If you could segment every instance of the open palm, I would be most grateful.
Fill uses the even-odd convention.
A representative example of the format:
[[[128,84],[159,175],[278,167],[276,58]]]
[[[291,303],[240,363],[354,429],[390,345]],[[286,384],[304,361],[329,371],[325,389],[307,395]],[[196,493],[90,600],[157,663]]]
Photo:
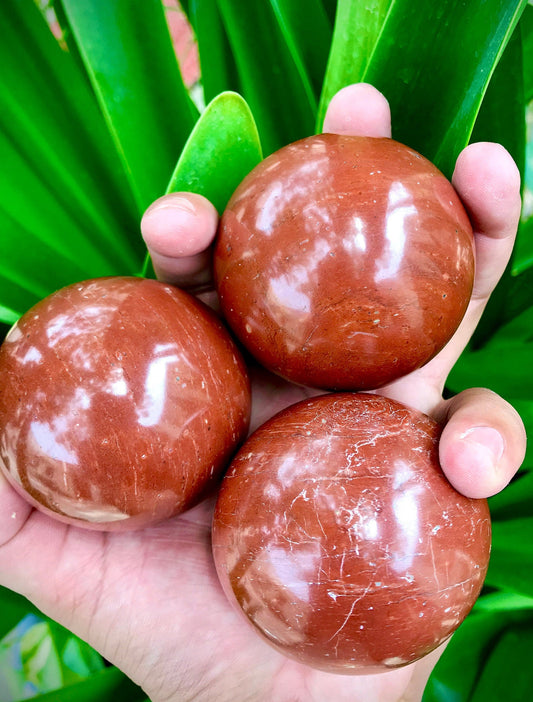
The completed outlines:
[[[267,701],[325,700],[379,702],[420,699],[425,682],[438,656],[438,651],[415,664],[376,676],[340,676],[316,671],[284,658],[259,638],[228,603],[218,583],[211,555],[210,536],[213,497],[187,513],[156,526],[138,532],[108,533],[86,531],[57,522],[32,509],[1,480],[0,485],[0,582],[30,598],[36,605],[90,643],[146,690],[154,702],[166,700]],[[425,367],[379,391],[435,416],[446,424],[439,447],[443,468],[454,485],[466,494],[478,497],[495,493],[507,483],[522,460],[525,443],[523,428],[517,414],[500,398],[486,390],[475,389],[443,402],[442,389],[449,371],[474,330],[488,298],[506,264],[512,248],[520,207],[517,171],[507,153],[496,145],[480,144],[467,148],[458,161],[454,182],[468,210],[476,231],[477,274],[473,299],[461,327],[446,348]],[[207,202],[198,197],[173,194],[149,210],[142,225],[159,276],[180,283],[205,280],[206,258],[202,252],[215,234],[216,218]],[[360,85],[343,90],[332,101],[325,124],[328,131],[379,136],[390,136],[390,117],[385,99],[370,86]],[[257,426],[280,409],[312,393],[256,369],[254,373],[252,425]],[[170,229],[191,234],[189,251],[172,251],[172,239],[160,234]]]

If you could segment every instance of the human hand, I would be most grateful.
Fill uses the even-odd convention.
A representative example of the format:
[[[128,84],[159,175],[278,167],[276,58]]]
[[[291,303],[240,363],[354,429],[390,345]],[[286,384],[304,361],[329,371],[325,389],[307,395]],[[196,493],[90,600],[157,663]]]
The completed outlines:
[[[337,676],[310,669],[284,658],[256,636],[229,605],[218,584],[209,547],[213,501],[206,501],[187,513],[152,528],[130,533],[99,533],[66,526],[33,510],[0,478],[0,583],[29,597],[39,608],[83,638],[143,687],[154,702],[169,700],[281,702],[288,700],[352,700],[387,702],[419,700],[441,648],[415,664],[375,676]],[[496,144],[478,144],[468,147],[459,158],[453,181],[474,223],[477,264],[474,294],[461,326],[446,348],[423,368],[379,391],[415,407],[446,423],[440,443],[441,466],[455,487],[469,496],[484,497],[503,489],[521,463],[525,447],[524,429],[515,410],[489,390],[473,389],[444,402],[441,393],[448,373],[470,337],[511,253],[520,209],[518,172],[508,154]],[[198,291],[213,304],[217,303],[209,287],[208,248],[216,231],[217,213],[204,198],[188,194],[172,194],[155,202],[143,218],[143,231],[158,277]],[[332,101],[326,118],[325,131],[390,137],[390,116],[386,100],[369,85],[356,85],[341,91]],[[253,389],[253,426],[257,426],[278,410],[314,392],[293,385],[257,369]]]

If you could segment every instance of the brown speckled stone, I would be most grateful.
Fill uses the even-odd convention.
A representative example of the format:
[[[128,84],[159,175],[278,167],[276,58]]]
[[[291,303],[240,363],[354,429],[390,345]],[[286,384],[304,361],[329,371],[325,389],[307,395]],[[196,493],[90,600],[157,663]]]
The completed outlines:
[[[472,607],[481,589],[489,559],[491,528],[487,501],[469,499],[456,492],[444,477],[438,462],[439,426],[428,417],[397,402],[373,395],[344,393],[325,395],[298,403],[278,414],[255,432],[238,452],[223,482],[215,510],[213,530],[213,551],[219,577],[227,596],[270,644],[286,655],[312,667],[337,673],[362,674],[384,671],[408,664],[427,654],[452,634]]]
[[[240,340],[264,366],[297,383],[328,389],[374,389],[406,374],[427,362],[448,342],[464,315],[472,291],[474,264],[472,229],[465,211],[451,184],[431,163],[411,149],[390,139],[323,134],[298,141],[269,156],[248,175],[236,190],[222,218],[214,258],[215,278],[223,313]]]
[[[153,523],[192,507],[214,484],[248,429],[250,405],[249,382],[244,364],[233,342],[210,310],[189,295],[169,285],[138,278],[117,277],[90,280],[64,288],[37,304],[12,328],[0,350],[0,467],[13,485],[34,505],[65,522],[96,529],[131,529]]]

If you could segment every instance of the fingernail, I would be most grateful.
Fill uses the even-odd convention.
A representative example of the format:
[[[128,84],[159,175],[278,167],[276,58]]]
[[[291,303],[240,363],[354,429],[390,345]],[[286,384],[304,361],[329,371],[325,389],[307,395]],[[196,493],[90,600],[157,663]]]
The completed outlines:
[[[493,468],[498,465],[504,453],[505,447],[503,437],[495,428],[480,426],[474,427],[464,432],[460,437],[475,453],[477,461],[482,462],[489,468]]]
[[[177,194],[171,194],[161,199],[157,200],[148,207],[144,214],[145,217],[159,211],[170,209],[177,210],[195,215],[198,212],[192,202],[187,198]]]

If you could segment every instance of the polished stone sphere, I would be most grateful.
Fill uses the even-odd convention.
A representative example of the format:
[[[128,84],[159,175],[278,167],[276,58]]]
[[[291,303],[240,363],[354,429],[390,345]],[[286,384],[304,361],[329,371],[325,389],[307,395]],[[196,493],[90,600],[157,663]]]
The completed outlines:
[[[445,345],[460,324],[471,295],[474,271],[473,235],[469,219],[452,185],[434,165],[411,149],[390,139],[322,134],[293,143],[266,158],[240,184],[223,214],[214,253],[214,274],[223,314],[241,341],[263,366],[297,383],[327,389],[360,390],[380,387],[424,365]]]
[[[282,411],[252,434],[234,458],[218,495],[213,524],[213,553],[220,581],[229,599],[263,638],[283,654],[306,665],[334,673],[369,674],[393,669],[416,661],[445,641],[466,617],[481,589],[488,564],[491,531],[487,500],[472,500],[456,492],[445,478],[438,461],[439,425],[432,419],[397,402],[371,394],[333,393],[305,400]]]
[[[181,290],[156,281],[130,277],[113,277],[90,280],[69,286],[39,302],[13,326],[0,349],[0,467],[12,485],[36,507],[65,522],[88,528],[109,530],[130,529],[149,525],[188,509],[213,488],[248,429],[250,408],[249,380],[242,358],[224,327],[207,307]]]

